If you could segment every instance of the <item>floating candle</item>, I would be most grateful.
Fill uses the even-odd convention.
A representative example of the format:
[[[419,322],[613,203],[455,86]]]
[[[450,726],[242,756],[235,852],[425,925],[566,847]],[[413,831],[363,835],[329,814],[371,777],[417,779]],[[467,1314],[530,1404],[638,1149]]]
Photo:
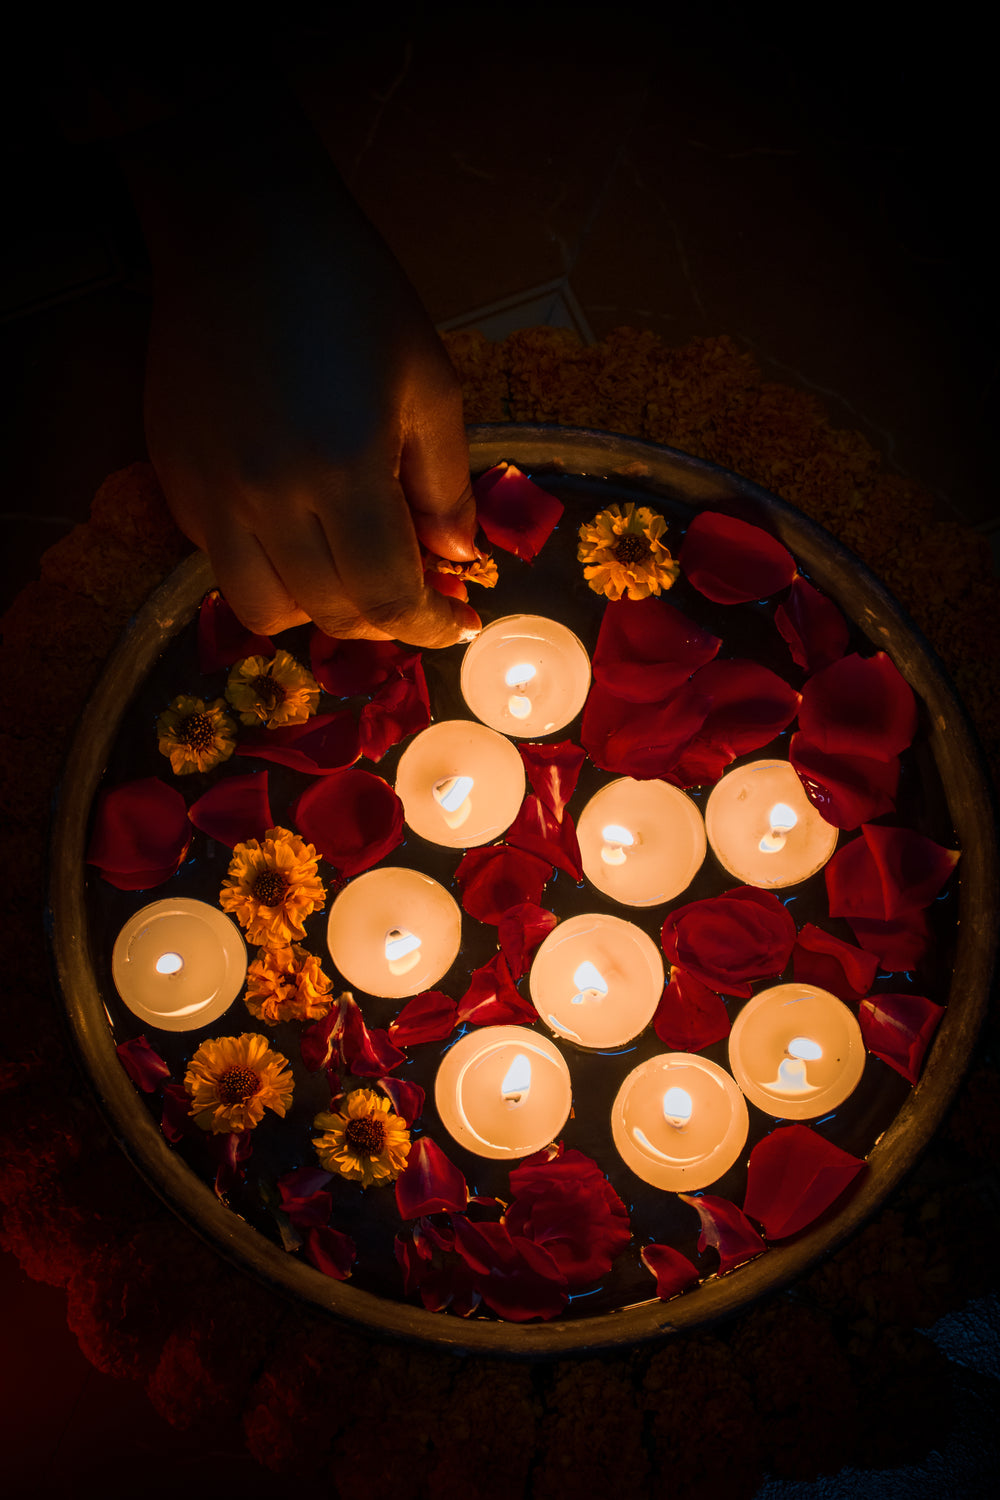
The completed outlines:
[[[721,865],[743,883],[763,888],[779,888],[802,882],[826,865],[837,844],[838,830],[826,821],[808,799],[796,771],[786,760],[762,760],[728,771],[711,791],[706,808],[705,822],[708,840]]]
[[[590,660],[581,642],[567,627],[543,616],[512,614],[488,625],[466,650],[461,669],[461,690],[471,711],[486,725],[514,737],[544,735],[566,726],[582,708],[590,686]]]
[[[513,1158],[529,1155],[552,1142],[569,1117],[572,1099],[570,1077],[565,1060],[552,1042],[524,1027],[498,1026],[474,1030],[459,1039],[444,1056],[435,1080],[435,1099],[439,1117],[455,1141],[482,1157]]]
[[[540,1016],[554,1033],[588,1048],[609,1048],[623,1045],[641,1032],[652,1018],[661,997],[664,981],[663,961],[659,949],[640,928],[615,916],[587,913],[562,922],[548,934],[537,951],[529,975],[530,998]]]
[[[413,739],[400,758],[394,787],[403,805],[405,820],[412,830],[428,841],[448,847],[465,848],[483,844],[499,836],[514,821],[525,793],[525,770],[519,753],[507,738],[482,724],[468,720],[445,720],[429,726]]]
[[[415,870],[386,866],[357,876],[336,898],[329,914],[327,939],[331,958],[348,984],[371,995],[395,999],[416,994],[430,987],[447,972],[459,952],[461,937],[461,912],[453,899],[439,883]]]
[[[729,1041],[729,1059],[733,1074],[746,1096],[762,1110],[780,1119],[806,1119],[818,1117],[842,1103],[856,1087],[864,1071],[866,1052],[858,1023],[849,1008],[833,994],[809,985],[783,984],[764,991],[747,1002],[734,1021]]]
[[[704,823],[696,805],[684,792],[662,781],[622,778],[608,784],[595,794],[581,812],[576,826],[585,876],[602,892],[625,905],[650,906],[673,899],[687,888],[703,863],[707,847]]]
[[[654,1055],[625,1078],[612,1107],[612,1134],[618,1152],[633,1171],[651,1185],[676,1192],[703,1188],[717,1181],[737,1159],[746,1142],[749,1124],[747,1107],[738,1086],[726,1071],[698,1054],[672,1053]]]
[[[139,910],[123,925],[112,950],[112,975],[119,994],[130,1010],[147,1024],[163,1030],[182,1031],[200,1028],[218,1019],[242,991],[247,969],[247,950],[239,929],[220,909],[188,897],[161,900]]]

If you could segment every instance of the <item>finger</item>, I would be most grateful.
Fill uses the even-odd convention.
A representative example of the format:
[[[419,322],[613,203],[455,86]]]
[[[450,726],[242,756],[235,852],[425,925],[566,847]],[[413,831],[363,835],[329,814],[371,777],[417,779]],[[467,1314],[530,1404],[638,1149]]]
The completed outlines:
[[[434,554],[460,561],[475,558],[476,511],[470,477],[468,444],[463,419],[460,390],[451,385],[443,394],[429,399],[424,394],[409,414],[400,461],[400,481],[420,541]]]
[[[308,620],[309,616],[297,603],[272,565],[260,541],[251,533],[235,528],[219,536],[206,538],[209,557],[220,590],[244,626],[254,633],[271,636]]]
[[[318,515],[309,510],[297,515],[285,512],[285,523],[279,532],[265,539],[271,565],[288,593],[294,597],[309,618],[317,623],[326,634],[336,638],[386,640],[393,639],[392,632],[370,622],[360,614],[341,576],[324,527]]]

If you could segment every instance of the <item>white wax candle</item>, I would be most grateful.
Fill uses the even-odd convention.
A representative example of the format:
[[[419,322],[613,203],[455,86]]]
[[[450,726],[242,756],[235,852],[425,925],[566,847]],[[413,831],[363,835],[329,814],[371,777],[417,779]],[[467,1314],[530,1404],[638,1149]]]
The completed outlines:
[[[112,954],[112,974],[117,991],[128,1008],[145,1023],[167,1031],[195,1030],[216,1020],[228,1009],[244,987],[247,965],[247,948],[238,928],[221,909],[190,898],[164,899],[144,907],[126,922],[115,941]]]
[[[572,1100],[570,1075],[565,1061],[552,1042],[524,1027],[496,1026],[471,1030],[446,1052],[435,1079],[435,1100],[441,1122],[458,1143],[478,1155],[490,1158],[522,1158],[553,1142],[569,1116]]]
[[[454,963],[461,943],[461,913],[455,901],[441,885],[418,871],[397,867],[384,867],[359,875],[334,899],[328,921],[327,940],[331,958],[349,985],[374,996],[396,998],[418,994],[438,981]]]
[[[697,806],[683,791],[662,781],[621,778],[598,790],[581,812],[576,826],[585,876],[602,892],[625,905],[646,907],[671,900],[687,888],[702,865],[706,851],[705,827]]]
[[[433,724],[414,737],[400,759],[394,788],[403,805],[405,820],[412,830],[428,841],[448,847],[465,848],[484,844],[498,837],[515,819],[525,794],[525,771],[520,755],[509,740],[479,722],[464,720],[448,720]]]
[[[490,623],[467,648],[461,668],[461,689],[467,704],[476,717],[494,729],[516,738],[548,734],[567,725],[582,708],[591,684],[590,660],[580,640],[562,624],[542,616],[512,615]]]
[[[705,821],[708,840],[721,865],[743,883],[763,888],[780,888],[801,882],[821,869],[829,861],[837,844],[838,830],[825,821],[809,799],[795,770],[786,760],[762,760],[729,770],[713,788],[706,807]]]
[[[696,1190],[714,1183],[733,1165],[746,1143],[749,1121],[746,1105],[739,1087],[725,1070],[697,1054],[669,1053],[652,1057],[628,1074],[614,1102],[611,1119],[614,1144],[627,1165],[645,1181],[657,1187],[678,1192]]]
[[[828,1112],[844,1101],[856,1087],[864,1071],[866,1052],[858,1023],[849,1008],[831,993],[810,985],[783,984],[761,992],[746,1003],[734,1021],[729,1040],[729,1058],[733,1074],[746,1096],[761,1109],[777,1118],[810,1120]]]
[[[567,919],[549,933],[537,951],[528,977],[532,1002],[544,1022],[558,1035],[589,1048],[612,1048],[625,1044],[641,1032],[650,1021],[658,1005],[664,986],[663,960],[658,948],[643,931],[633,924],[611,915],[585,914]]]

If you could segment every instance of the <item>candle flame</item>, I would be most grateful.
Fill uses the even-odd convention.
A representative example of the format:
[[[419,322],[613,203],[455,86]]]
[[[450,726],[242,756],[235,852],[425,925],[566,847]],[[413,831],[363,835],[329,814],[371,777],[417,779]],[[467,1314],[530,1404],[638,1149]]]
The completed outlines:
[[[384,945],[385,956],[390,972],[396,976],[403,975],[415,967],[420,959],[421,940],[409,931],[394,927],[387,932]]]
[[[625,864],[627,857],[625,850],[632,847],[642,840],[622,825],[608,824],[602,830],[602,837],[605,841],[601,850],[601,858],[604,863],[615,866]]]
[[[800,1037],[795,1037],[788,1044],[786,1050],[789,1056],[797,1059],[808,1060],[819,1060],[823,1055],[822,1046],[810,1038]]]
[[[788,804],[778,803],[771,808],[769,815],[770,828],[761,840],[759,846],[760,852],[769,853],[779,852],[784,847],[787,833],[797,825],[798,816]]]
[[[675,1085],[670,1087],[665,1091],[662,1102],[664,1115],[669,1123],[678,1127],[685,1125],[691,1118],[693,1107],[691,1096],[686,1090]]]
[[[509,668],[505,674],[505,682],[507,686],[517,689],[521,689],[536,676],[536,668],[529,663],[520,663]]]
[[[520,1104],[530,1088],[531,1082],[531,1061],[524,1053],[516,1053],[505,1075],[501,1085],[502,1095],[509,1106]]]
[[[600,1000],[608,994],[608,985],[602,974],[591,961],[587,960],[579,965],[572,976],[577,992],[573,995],[571,1003],[575,1005],[583,1003],[588,1000]]]
[[[156,961],[155,967],[158,974],[172,975],[181,971],[184,966],[183,956],[175,952],[168,952],[161,955]]]
[[[471,793],[475,785],[474,778],[463,775],[445,777],[435,782],[431,789],[433,798],[440,808],[442,816],[449,828],[456,829],[462,826],[467,820],[471,811]]]

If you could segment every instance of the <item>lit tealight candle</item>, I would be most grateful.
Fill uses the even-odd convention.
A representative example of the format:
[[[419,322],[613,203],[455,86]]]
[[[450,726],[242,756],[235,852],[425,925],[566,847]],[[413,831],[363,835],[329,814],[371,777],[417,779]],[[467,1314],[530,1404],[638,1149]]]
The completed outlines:
[[[481,1157],[516,1158],[529,1155],[553,1141],[569,1116],[572,1100],[570,1076],[565,1060],[551,1041],[521,1026],[498,1026],[475,1029],[459,1039],[444,1056],[435,1080],[435,1099],[439,1117],[455,1141]]]
[[[483,724],[467,720],[447,720],[433,724],[417,735],[400,757],[394,788],[403,805],[405,821],[415,833],[431,842],[448,847],[466,848],[486,843],[502,834],[516,818],[525,793],[525,771],[520,755],[512,742]]]
[[[797,773],[788,761],[765,759],[728,771],[711,791],[706,808],[705,821],[708,840],[721,865],[743,883],[763,888],[781,888],[803,881],[825,866],[836,848],[839,830],[826,822],[807,797]]]
[[[332,960],[349,985],[376,997],[399,998],[416,994],[430,987],[448,971],[458,954],[461,940],[461,913],[455,901],[441,885],[419,871],[386,866],[358,876],[336,898],[329,914],[327,939]]]
[[[584,874],[599,891],[628,906],[650,906],[671,900],[687,888],[703,863],[707,847],[704,823],[696,804],[681,790],[659,780],[642,781],[622,777],[599,790],[583,809],[576,824]]]
[[[837,1108],[854,1090],[864,1071],[866,1052],[858,1023],[849,1008],[831,993],[810,985],[784,984],[765,990],[747,1002],[734,1021],[729,1041],[729,1060],[734,1076],[748,1098],[769,1115],[787,1119],[811,1119]]]
[[[657,1054],[632,1071],[623,1082],[612,1108],[612,1133],[617,1150],[629,1167],[641,1178],[655,1187],[675,1191],[691,1191],[713,1184],[733,1165],[746,1143],[749,1123],[747,1107],[738,1086],[726,1071],[700,1055],[681,1053]]]
[[[466,650],[461,669],[461,690],[470,709],[484,724],[513,737],[544,735],[566,726],[581,709],[589,691],[591,673],[589,656],[579,639],[562,624],[542,616],[512,615],[489,624]]]
[[[243,989],[247,966],[247,949],[237,926],[218,908],[186,897],[158,901],[141,909],[128,920],[119,933],[112,950],[112,976],[119,995],[131,1011],[145,1023],[166,1031],[181,1031],[197,1029],[217,1020],[230,1006]]]
[[[631,923],[610,915],[586,914],[567,919],[550,932],[537,951],[529,975],[530,998],[540,1016],[553,1032],[582,1046],[592,1048],[613,1048],[629,1042],[647,1026],[657,1008],[664,985],[663,961],[659,949],[643,931]]]

